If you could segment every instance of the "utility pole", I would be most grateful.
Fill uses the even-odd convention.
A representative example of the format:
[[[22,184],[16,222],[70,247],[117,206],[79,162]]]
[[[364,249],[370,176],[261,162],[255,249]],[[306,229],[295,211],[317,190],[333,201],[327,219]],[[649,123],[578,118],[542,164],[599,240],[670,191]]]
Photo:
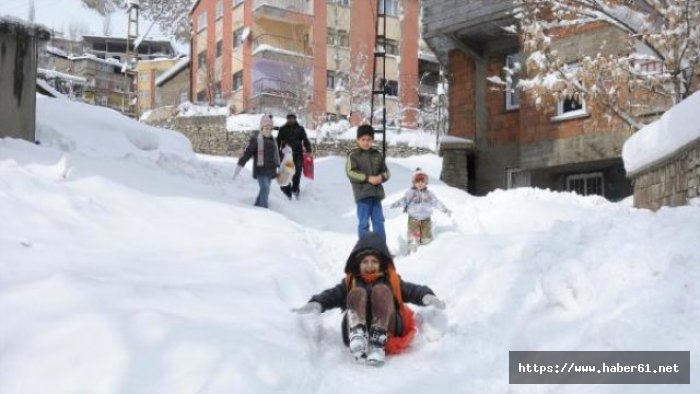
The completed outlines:
[[[138,39],[139,35],[139,26],[138,26],[140,6],[140,0],[127,0],[127,8],[128,20],[125,55],[125,63],[122,70],[124,74],[124,86],[126,91],[122,97],[122,112],[126,114],[126,110],[131,104],[131,85],[129,81],[129,73],[131,66],[132,55],[130,45]],[[138,117],[138,99],[134,116]],[[135,59],[137,52],[133,55]]]

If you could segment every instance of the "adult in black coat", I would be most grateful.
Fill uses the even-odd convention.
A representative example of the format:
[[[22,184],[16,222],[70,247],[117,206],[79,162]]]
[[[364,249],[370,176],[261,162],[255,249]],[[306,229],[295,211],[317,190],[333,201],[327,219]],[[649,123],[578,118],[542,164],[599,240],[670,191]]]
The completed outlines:
[[[295,173],[293,176],[291,185],[281,187],[282,191],[290,200],[293,194],[298,200],[300,182],[302,170],[304,148],[307,153],[312,153],[311,145],[304,128],[298,124],[295,114],[289,114],[285,125],[280,127],[277,139],[277,143],[281,151],[286,145],[290,146],[293,152],[293,159],[295,167]]]
[[[345,268],[345,278],[337,285],[313,296],[305,306],[292,310],[298,313],[319,313],[337,307],[347,311],[343,319],[342,328],[343,340],[358,361],[366,361],[370,364],[381,365],[384,361],[385,351],[399,353],[409,344],[415,332],[412,312],[403,303],[410,303],[423,306],[431,305],[444,310],[445,303],[437,298],[429,287],[404,281],[396,273],[393,261],[385,242],[378,233],[369,232],[359,240],[348,258]]]

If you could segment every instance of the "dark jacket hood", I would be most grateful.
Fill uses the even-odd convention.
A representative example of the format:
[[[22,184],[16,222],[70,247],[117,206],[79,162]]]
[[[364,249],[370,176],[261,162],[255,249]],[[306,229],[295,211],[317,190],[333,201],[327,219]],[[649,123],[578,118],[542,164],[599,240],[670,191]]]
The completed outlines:
[[[380,235],[374,232],[368,232],[364,237],[357,242],[349,256],[344,270],[346,274],[355,274],[359,273],[359,263],[356,257],[358,253],[368,249],[376,250],[380,254],[381,260],[381,270],[385,271],[389,266],[394,268],[393,260],[385,241]]]

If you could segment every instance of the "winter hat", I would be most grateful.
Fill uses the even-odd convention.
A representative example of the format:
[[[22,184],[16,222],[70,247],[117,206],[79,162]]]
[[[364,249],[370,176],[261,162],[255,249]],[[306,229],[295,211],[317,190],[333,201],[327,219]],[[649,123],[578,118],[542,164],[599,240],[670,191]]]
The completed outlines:
[[[414,184],[417,182],[422,181],[426,183],[427,185],[428,181],[428,175],[420,168],[416,168],[416,169],[412,177],[412,183]]]
[[[370,125],[362,125],[357,128],[357,139],[361,138],[362,136],[367,135],[374,139],[374,135],[375,133],[373,127]]]
[[[273,123],[271,118],[267,115],[265,114],[261,117],[260,122],[260,127],[261,131],[264,127],[273,127]]]

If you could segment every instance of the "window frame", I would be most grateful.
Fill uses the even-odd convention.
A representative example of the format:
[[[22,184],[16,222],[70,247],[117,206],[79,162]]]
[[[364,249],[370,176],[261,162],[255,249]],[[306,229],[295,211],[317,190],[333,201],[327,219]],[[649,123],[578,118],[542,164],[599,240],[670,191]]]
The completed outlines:
[[[224,7],[223,0],[218,0],[216,5],[215,14],[215,20],[219,20],[219,19],[223,18],[224,12]]]
[[[202,32],[202,31],[207,29],[208,27],[208,23],[207,12],[206,10],[201,12],[198,16],[197,23],[197,33]]]
[[[216,42],[216,58],[222,57],[223,53],[223,40],[220,40]]]
[[[566,176],[565,181],[566,190],[570,192],[574,192],[580,195],[585,196],[594,195],[605,196],[605,178],[603,172],[592,172],[588,173],[583,173],[568,175]],[[589,180],[600,179],[600,194],[596,193],[588,193],[588,186]],[[572,188],[572,183],[578,181],[583,181],[582,185],[585,192],[585,194],[581,194],[578,190]]]
[[[510,76],[511,81],[509,82],[506,78],[505,97],[505,107],[506,111],[517,110],[520,108],[520,97],[518,91],[516,90],[520,77],[515,73]],[[515,63],[520,63],[520,57],[518,53],[514,53],[506,55],[505,60],[505,66],[512,69],[515,65]],[[514,100],[517,103],[513,103]],[[516,88],[513,87],[515,84]]]
[[[587,109],[586,100],[582,98],[580,100],[581,108],[574,110],[564,112],[564,104],[566,100],[572,100],[575,98],[573,96],[569,98],[564,98],[560,99],[557,103],[557,114],[551,119],[554,121],[559,121],[579,118],[584,117],[589,115]]]
[[[335,70],[327,70],[326,77],[326,86],[327,90],[335,90],[336,82],[336,74],[337,74]],[[329,86],[329,81],[332,81],[331,86]]]
[[[239,48],[239,47],[243,46],[243,33],[245,29],[245,27],[238,27],[240,28],[234,30],[233,35],[233,41],[232,46],[233,44],[233,49]]]
[[[243,86],[243,71],[241,70],[234,73],[233,72],[232,79],[232,92],[235,92],[240,90]]]

